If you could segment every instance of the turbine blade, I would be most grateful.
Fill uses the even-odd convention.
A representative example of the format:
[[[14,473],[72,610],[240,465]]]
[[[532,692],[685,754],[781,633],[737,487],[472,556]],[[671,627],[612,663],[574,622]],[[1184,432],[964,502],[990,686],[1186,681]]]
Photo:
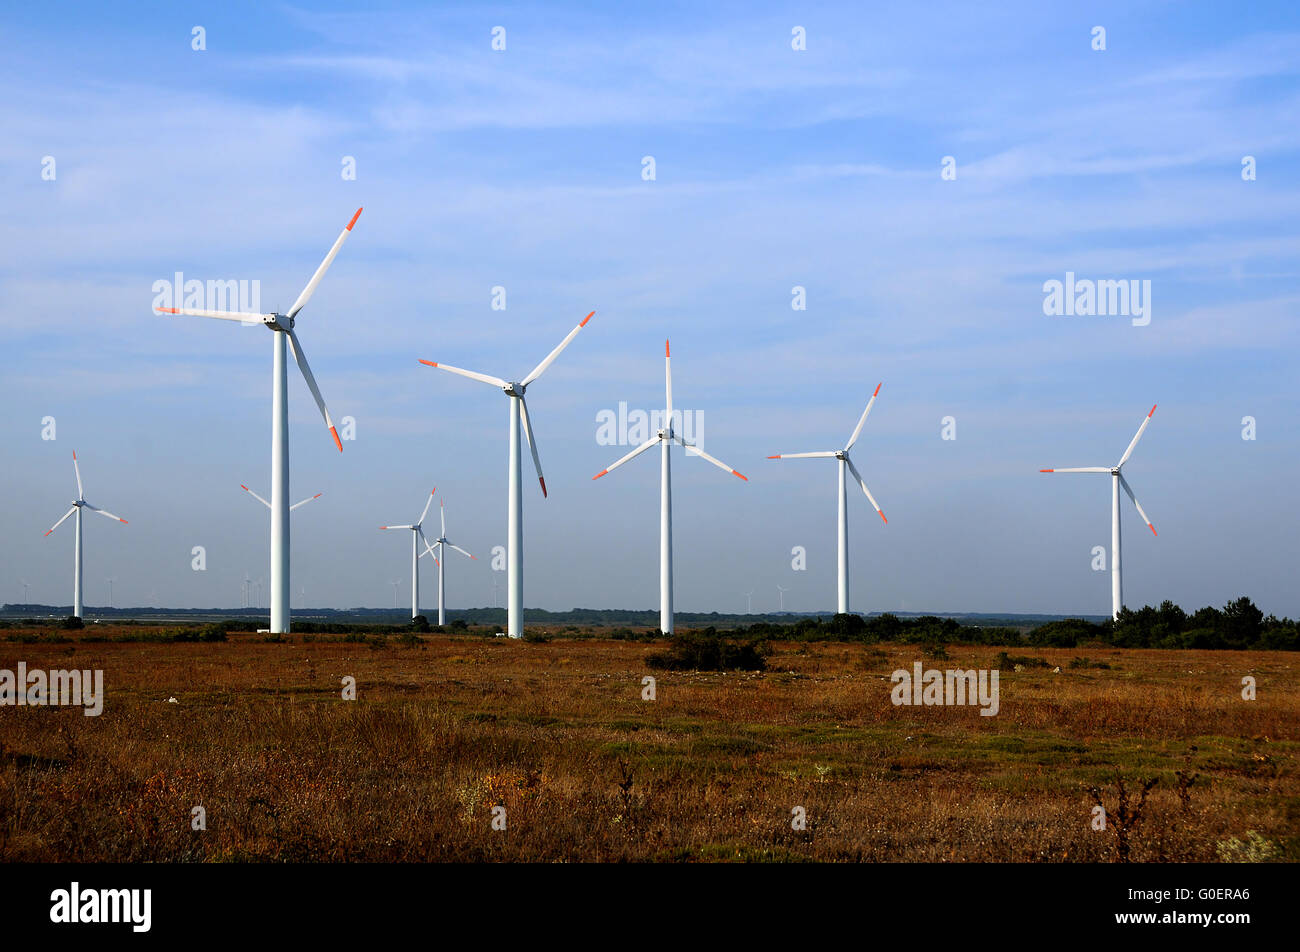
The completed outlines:
[[[538,378],[570,343],[594,315],[593,310],[564,338],[558,346],[521,381],[521,385],[525,387]]]
[[[275,314],[259,314],[247,312],[239,312],[186,308],[161,308],[154,308],[158,312],[176,315],[195,316],[233,321],[244,323],[267,323],[275,320]]]
[[[465,550],[454,544],[447,543],[449,547],[472,559],[472,560],[476,560],[476,557],[469,553]]]
[[[1153,534],[1157,535],[1156,530],[1135,496],[1126,479],[1121,474],[1119,478],[1121,485],[1129,497],[1133,502],[1139,514]]]
[[[1110,467],[1078,467],[1074,468],[1041,469],[1040,472],[1047,473],[1109,473],[1113,471]]]
[[[544,497],[548,496],[539,456],[535,441],[527,408],[526,400],[521,395],[519,398],[523,428],[531,453]]]
[[[77,506],[73,506],[54,525],[45,533],[45,537],[49,535],[70,516],[76,511]]]
[[[426,365],[451,372],[455,374],[486,383],[503,389],[508,385],[506,381],[500,378],[475,372],[444,364],[420,359],[419,362]]]
[[[845,447],[845,451],[851,449],[856,442],[861,432],[883,383],[879,383],[875,391],[869,401],[854,431]]]
[[[327,426],[339,451],[342,452],[341,442],[310,368],[295,331],[291,327],[288,332],[290,346],[302,374],[315,400]]]
[[[1116,467],[1117,468],[1122,467],[1127,460],[1129,459],[1145,430],[1149,424],[1156,409],[1154,404],[1151,410],[1141,424],[1134,437]]]
[[[120,522],[126,524],[127,520],[123,519],[115,514],[99,508],[83,501],[83,506],[88,509],[101,514],[107,517]]]
[[[323,493],[318,493],[290,506],[290,511],[295,510],[320,497]]]
[[[401,530],[399,529],[411,530],[417,528],[413,525],[386,525],[379,527],[382,530]]]
[[[425,544],[425,551],[420,554],[420,558],[427,554],[433,559],[434,563],[440,565],[439,561],[433,547],[428,542],[427,537],[425,537],[421,531],[421,537]],[[441,546],[440,542],[436,545]]]
[[[766,458],[770,459],[807,458],[833,458],[838,454],[834,451],[825,451],[823,452],[811,452],[773,455]]]
[[[82,480],[80,474],[78,461],[74,449],[73,454],[74,468],[78,489],[78,500],[84,499],[84,492],[82,484]]]
[[[881,517],[887,524],[887,519],[880,507],[870,492],[863,478],[854,465],[851,460],[846,458],[846,462],[850,471],[861,487],[864,493],[873,507]]]
[[[445,518],[445,504],[444,500],[440,500],[440,504],[441,536],[445,537],[446,533]]]
[[[436,492],[436,487],[431,491],[430,495],[426,501],[426,505],[419,520],[417,521],[416,525],[422,525],[423,522],[432,503],[434,495]]]
[[[747,477],[726,464],[708,454],[693,444],[686,441],[678,437],[673,438],[687,450],[687,455],[697,455],[716,466],[732,474],[745,481],[748,481]]]
[[[665,346],[666,401],[665,429],[671,429],[672,423],[673,406],[672,387],[671,364],[669,343],[666,339]]]
[[[269,509],[271,508],[271,504],[266,499],[262,497],[245,485],[241,483],[241,488],[247,492]]]
[[[309,301],[318,285],[348,236],[363,209],[359,208],[340,234],[318,268],[293,305],[285,316],[292,320],[296,315]]]
[[[655,436],[634,449],[599,473],[592,477],[593,481],[621,466],[646,450],[660,442],[660,438]]]

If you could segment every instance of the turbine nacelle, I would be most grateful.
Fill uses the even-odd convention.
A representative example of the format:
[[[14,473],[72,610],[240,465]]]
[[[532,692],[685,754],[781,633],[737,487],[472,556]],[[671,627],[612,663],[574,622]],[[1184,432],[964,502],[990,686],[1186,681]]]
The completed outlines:
[[[519,382],[513,382],[507,381],[502,388],[504,393],[511,397],[520,398],[524,397],[527,385]]]

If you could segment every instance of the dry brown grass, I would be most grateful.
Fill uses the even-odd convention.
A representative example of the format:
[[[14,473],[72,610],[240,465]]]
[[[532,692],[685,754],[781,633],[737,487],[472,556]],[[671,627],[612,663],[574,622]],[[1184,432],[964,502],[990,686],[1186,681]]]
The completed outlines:
[[[889,672],[922,659],[928,667],[993,667],[997,648],[950,647],[947,661],[926,661],[912,645],[777,644],[766,674],[651,672],[642,661],[654,644],[563,639],[543,644],[435,636],[413,647],[292,641],[275,645],[235,635],[228,643],[0,643],[0,668],[103,668],[107,697],[103,716],[89,719],[78,710],[0,707],[0,858],[7,860],[488,860],[809,859],[813,860],[1114,861],[1118,838],[1089,828],[1096,786],[1110,809],[1121,777],[1131,790],[1158,779],[1126,844],[1132,860],[1216,861],[1225,842],[1253,831],[1267,856],[1300,860],[1300,785],[1296,774],[1300,705],[1299,657],[1288,653],[1026,649],[1055,667],[1002,672],[1000,715],[980,718],[975,708],[897,708],[889,702]],[[1242,701],[1239,680],[1247,673],[1258,679],[1258,701]],[[656,675],[658,700],[641,701],[641,677]],[[1110,670],[1067,667],[1082,654],[1109,663]],[[359,700],[342,701],[340,680],[356,677]],[[190,831],[190,810],[205,807],[208,830]],[[506,806],[507,830],[492,830],[492,806]],[[807,809],[808,829],[790,828],[794,806]],[[1180,790],[1176,771],[1200,775]]]

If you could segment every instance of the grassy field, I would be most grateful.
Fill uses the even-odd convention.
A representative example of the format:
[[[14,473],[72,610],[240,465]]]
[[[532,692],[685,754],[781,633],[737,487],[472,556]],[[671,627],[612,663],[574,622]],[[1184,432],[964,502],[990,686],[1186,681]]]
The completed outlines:
[[[928,667],[997,668],[998,648],[948,646],[948,660],[924,659],[916,646],[775,643],[765,673],[652,672],[644,658],[663,645],[591,638],[534,643],[466,636],[360,643],[298,636],[276,644],[247,634],[216,643],[119,642],[112,628],[94,632],[108,641],[0,642],[0,668],[103,668],[106,700],[102,716],[86,718],[80,709],[0,707],[0,858],[9,861],[564,860],[1077,861],[1194,861],[1300,859],[1300,655],[1270,652],[1019,649],[1023,671],[1001,662],[1001,713],[983,718],[974,707],[896,707],[890,702],[890,673],[922,659]],[[1105,831],[1091,829],[1096,788],[1111,818]],[[1258,700],[1241,699],[1244,675],[1258,679]],[[656,676],[656,700],[642,700],[642,677]],[[341,698],[343,678],[356,678],[357,700]],[[195,806],[206,811],[206,831],[190,829]],[[504,806],[506,830],[493,830],[493,806]],[[792,829],[793,808],[806,811],[806,829]],[[1157,780],[1135,819],[1141,787]]]

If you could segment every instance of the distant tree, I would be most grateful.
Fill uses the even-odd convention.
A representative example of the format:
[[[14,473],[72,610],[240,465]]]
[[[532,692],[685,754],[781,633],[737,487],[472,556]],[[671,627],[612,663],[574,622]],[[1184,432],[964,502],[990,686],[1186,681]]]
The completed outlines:
[[[1229,648],[1249,648],[1258,642],[1263,628],[1263,612],[1247,597],[1243,596],[1224,606],[1222,614],[1222,636]]]

